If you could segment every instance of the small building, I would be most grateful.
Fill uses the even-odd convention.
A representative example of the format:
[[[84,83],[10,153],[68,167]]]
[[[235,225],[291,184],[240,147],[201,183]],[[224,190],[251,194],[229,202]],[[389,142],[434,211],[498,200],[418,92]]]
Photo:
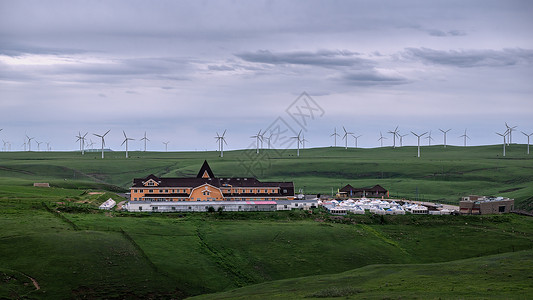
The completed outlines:
[[[116,201],[115,201],[111,198],[110,198],[107,200],[99,206],[99,209],[106,210],[111,210],[116,205]]]
[[[514,199],[507,198],[501,197],[492,197],[473,195],[463,197],[459,204],[459,210],[461,214],[496,214],[507,213],[511,212],[514,208]]]
[[[36,187],[44,187],[48,188],[50,187],[49,183],[34,183],[33,186]]]
[[[318,200],[316,199],[310,199],[306,200],[275,200],[277,208],[278,211],[282,210],[303,209],[307,210],[315,208],[319,207],[318,206]]]
[[[355,188],[348,184],[339,190],[338,196],[341,198],[362,198],[360,197],[377,198],[388,197],[388,191],[380,185],[376,185],[372,187]]]

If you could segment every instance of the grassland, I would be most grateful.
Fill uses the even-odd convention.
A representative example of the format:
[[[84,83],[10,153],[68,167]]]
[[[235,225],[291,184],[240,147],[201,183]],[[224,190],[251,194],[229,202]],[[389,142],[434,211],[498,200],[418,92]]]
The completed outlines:
[[[217,152],[130,152],[130,159],[124,159],[124,152],[108,152],[104,160],[100,159],[98,153],[87,153],[83,156],[77,152],[29,152],[0,153],[0,186],[29,185],[36,181],[50,182],[53,186],[66,188],[101,189],[120,191],[128,188],[133,178],[149,175],[181,177],[182,176],[195,176],[204,159],[208,160],[217,177],[235,177],[254,176],[262,180],[277,180],[294,181],[296,188],[308,193],[330,194],[345,185],[362,186],[382,185],[389,190],[392,196],[408,198],[418,198],[449,203],[457,203],[460,197],[469,194],[498,195],[516,198],[516,207],[533,211],[533,156],[525,154],[525,145],[512,144],[507,150],[507,157],[501,157],[501,146],[456,147],[452,146],[445,148],[441,146],[422,147],[422,157],[416,158],[416,147],[362,149],[326,148],[306,149],[301,151],[301,157],[295,157],[293,150],[263,150],[259,156],[250,150],[229,151],[220,159]]]
[[[263,180],[292,180],[304,190],[324,193],[343,184],[362,185],[382,184],[394,193],[408,195],[417,187],[424,197],[454,202],[463,193],[500,194],[518,198],[523,207],[528,207],[532,193],[531,160],[517,150],[504,159],[498,158],[496,147],[424,148],[422,161],[412,157],[413,148],[391,149],[306,149],[298,159],[286,152],[256,161],[245,151],[227,152],[222,160],[212,152],[168,153],[133,153],[132,159],[125,160],[120,153],[107,153],[105,161],[92,152],[82,157],[79,153],[0,153],[0,298],[56,299],[87,298],[176,298],[218,292],[228,292],[212,297],[316,297],[341,295],[345,297],[382,298],[390,293],[409,298],[423,295],[427,286],[438,280],[445,281],[445,288],[428,290],[428,297],[468,298],[479,292],[482,297],[512,298],[525,291],[531,292],[531,265],[522,261],[531,260],[533,245],[533,224],[530,218],[516,215],[496,216],[348,216],[344,218],[331,218],[321,210],[262,213],[139,214],[97,211],[95,207],[109,197],[113,191],[123,191],[134,178],[152,173],[162,176],[194,176],[204,159],[208,159],[216,176],[251,176],[250,171]],[[502,284],[495,284],[493,291],[468,291],[458,283],[490,281],[503,276]],[[51,182],[52,188],[32,187],[33,182]],[[410,288],[406,293],[399,290],[418,282],[425,288]],[[93,190],[107,191],[100,195],[88,194]],[[40,285],[38,291],[33,285],[32,278]],[[488,275],[480,275],[481,265]],[[307,282],[313,285],[313,289],[305,288]],[[279,295],[271,291],[283,288]],[[498,262],[491,265],[485,258]],[[355,286],[353,279],[363,282]]]

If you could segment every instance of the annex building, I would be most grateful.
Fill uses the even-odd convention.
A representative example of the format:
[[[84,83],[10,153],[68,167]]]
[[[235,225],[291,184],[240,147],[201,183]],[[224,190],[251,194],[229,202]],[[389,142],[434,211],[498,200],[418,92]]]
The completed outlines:
[[[338,198],[352,198],[350,197],[359,198],[365,197],[372,198],[376,198],[389,197],[389,193],[386,189],[379,185],[376,185],[372,187],[359,188],[355,188],[349,184],[339,189],[338,195],[337,193]]]
[[[137,178],[133,179],[133,184],[130,190],[130,202],[134,202],[138,201],[145,202],[213,202],[230,201],[234,202],[245,201],[261,201],[294,200],[294,186],[293,182],[262,182],[252,177],[237,178],[233,177],[229,178],[219,178],[215,176],[207,162],[205,160],[196,177],[178,178],[170,178],[158,177],[152,174],[144,178]]]

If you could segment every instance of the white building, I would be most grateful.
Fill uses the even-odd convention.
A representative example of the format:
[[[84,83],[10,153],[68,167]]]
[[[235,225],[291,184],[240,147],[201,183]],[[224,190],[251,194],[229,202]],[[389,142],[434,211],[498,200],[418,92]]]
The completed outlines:
[[[115,208],[116,202],[111,198],[110,198],[107,200],[99,206],[99,209],[106,210],[111,210],[114,206]]]

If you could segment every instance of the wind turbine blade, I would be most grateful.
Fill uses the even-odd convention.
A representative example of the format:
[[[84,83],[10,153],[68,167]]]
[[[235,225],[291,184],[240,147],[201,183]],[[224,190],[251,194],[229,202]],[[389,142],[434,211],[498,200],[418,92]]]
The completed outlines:
[[[226,129],[225,129],[222,135],[223,138],[226,132]]]
[[[107,135],[110,131],[109,129],[103,136]]]

